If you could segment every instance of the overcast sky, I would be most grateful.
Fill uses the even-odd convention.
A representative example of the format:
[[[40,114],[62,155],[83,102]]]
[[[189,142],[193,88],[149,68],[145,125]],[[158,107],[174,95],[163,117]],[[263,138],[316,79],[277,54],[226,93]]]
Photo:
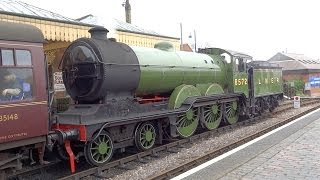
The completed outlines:
[[[146,29],[150,29],[166,35],[173,36],[180,38],[180,28],[179,23],[183,23],[183,41],[192,43],[193,39],[188,38],[189,34],[196,30],[197,40],[197,46],[208,46],[225,48],[247,53],[259,60],[264,60],[268,59],[276,53],[282,51],[304,54],[316,59],[320,58],[320,1],[314,0],[219,0],[130,0],[132,15],[132,23]],[[125,21],[124,10],[122,3],[126,0],[79,0],[75,1],[67,0],[22,0],[22,1],[60,14],[72,18],[78,18],[85,15],[90,14],[98,17],[99,21],[107,25],[111,18],[116,18]]]

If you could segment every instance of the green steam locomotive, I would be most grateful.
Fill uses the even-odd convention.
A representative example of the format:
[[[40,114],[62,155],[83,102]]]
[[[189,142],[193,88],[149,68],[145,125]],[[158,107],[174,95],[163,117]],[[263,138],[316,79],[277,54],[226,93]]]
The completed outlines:
[[[129,147],[135,146],[140,150],[148,150],[168,139],[190,137],[199,129],[211,130],[217,128],[222,124],[234,124],[242,117],[250,118],[259,115],[265,111],[271,111],[278,106],[278,101],[283,97],[282,88],[282,72],[281,68],[262,63],[251,62],[252,57],[242,53],[216,48],[209,48],[199,49],[199,53],[175,51],[170,43],[158,43],[155,48],[131,47],[125,44],[109,40],[107,36],[107,30],[101,27],[96,27],[90,30],[91,38],[81,38],[73,42],[66,50],[61,63],[64,82],[68,93],[75,102],[67,111],[60,113],[52,124],[52,129],[60,134],[58,139],[61,145],[66,142],[69,144],[58,148],[62,152],[64,147],[69,147],[69,159],[74,158],[73,154],[83,154],[88,162],[93,165],[99,166],[110,160],[114,152],[123,152]],[[73,149],[74,153],[70,153],[70,149]]]

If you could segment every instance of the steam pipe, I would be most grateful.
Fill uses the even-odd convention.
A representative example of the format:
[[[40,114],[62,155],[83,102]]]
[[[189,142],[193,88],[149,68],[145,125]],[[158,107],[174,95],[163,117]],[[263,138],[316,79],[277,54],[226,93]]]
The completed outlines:
[[[59,130],[57,128],[57,130],[50,132],[47,137],[47,145],[50,150],[52,150],[53,145],[54,145],[53,141],[55,141],[59,143],[59,144],[63,144],[66,140],[78,140],[79,138],[79,130],[77,129],[73,129],[65,131]]]

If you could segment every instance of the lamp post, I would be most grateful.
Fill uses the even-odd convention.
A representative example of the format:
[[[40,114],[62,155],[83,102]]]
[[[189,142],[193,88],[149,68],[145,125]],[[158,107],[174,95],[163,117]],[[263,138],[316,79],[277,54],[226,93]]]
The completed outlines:
[[[197,52],[196,37],[196,32],[194,29],[194,52]],[[189,38],[192,38],[192,36],[190,32]]]
[[[181,49],[183,44],[183,40],[182,36],[183,38],[182,27],[182,23],[180,23],[180,39],[181,37],[180,41],[181,39],[180,43],[181,41],[180,46],[180,51]]]

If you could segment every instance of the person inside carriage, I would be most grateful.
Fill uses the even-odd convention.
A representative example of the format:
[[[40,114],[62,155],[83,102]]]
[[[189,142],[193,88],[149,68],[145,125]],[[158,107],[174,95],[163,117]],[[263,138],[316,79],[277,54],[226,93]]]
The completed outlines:
[[[27,85],[18,79],[15,74],[12,73],[7,70],[3,69],[0,69],[0,102],[10,101],[14,101],[23,99],[24,94],[24,90],[28,89],[28,87],[23,87]]]

